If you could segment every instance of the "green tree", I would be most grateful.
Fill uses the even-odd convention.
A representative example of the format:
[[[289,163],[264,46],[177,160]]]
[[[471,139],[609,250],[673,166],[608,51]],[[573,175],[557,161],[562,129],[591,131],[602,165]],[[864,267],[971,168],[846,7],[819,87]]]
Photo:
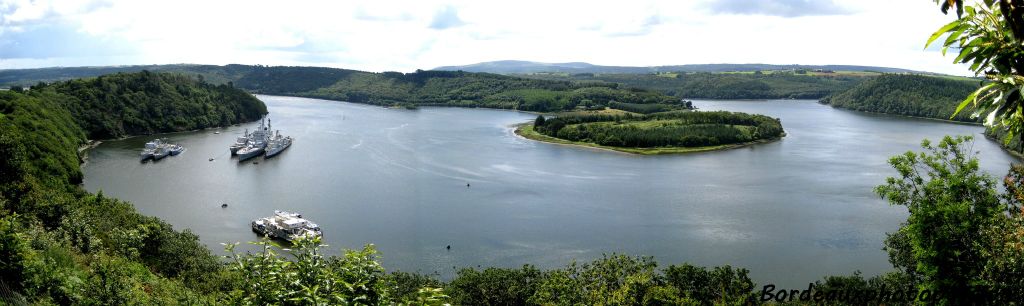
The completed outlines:
[[[613,254],[591,262],[578,265],[574,262],[564,269],[552,271],[551,275],[541,282],[537,291],[531,299],[534,303],[546,305],[638,305],[643,301],[648,289],[657,287],[659,279],[655,269],[657,265],[651,257],[635,257]],[[664,295],[658,299],[665,299]]]
[[[488,268],[483,270],[468,268],[459,271],[456,279],[449,283],[446,289],[452,298],[454,303],[458,305],[536,305],[528,301],[537,289],[541,280],[544,279],[544,274],[539,270],[528,264],[519,269]]]
[[[13,215],[0,218],[0,282],[14,290],[20,290],[22,287],[22,281],[26,279],[27,269],[30,255],[29,248],[24,238],[15,230],[18,226]]]
[[[1023,148],[1024,144],[1024,89],[1024,0],[978,0],[974,6],[965,6],[962,0],[936,0],[944,14],[955,6],[958,18],[939,29],[927,40],[926,47],[942,36],[948,35],[942,43],[943,55],[950,48],[959,48],[959,53],[953,62],[968,64],[975,75],[984,75],[989,82],[984,84],[962,102],[957,109],[957,113],[972,104],[975,116],[986,115],[985,123],[990,126],[985,134],[1003,138],[1003,143],[1011,148]],[[1000,302],[1004,301],[1019,302],[1024,300],[1024,248],[1024,214],[1021,210],[1024,168],[1017,164],[1012,166],[1004,181],[1007,190],[1004,211],[983,233],[984,237],[978,241],[978,248],[988,260],[984,268],[977,277],[982,279],[978,283],[987,285],[993,301]]]
[[[991,292],[995,297],[1008,301],[1024,301],[1024,220],[1024,165],[1014,163],[1004,180],[1007,218],[1001,218],[997,224],[986,233],[991,239],[992,248],[984,250],[991,259],[986,268],[984,276],[991,286]]]
[[[699,267],[687,264],[669,266],[664,271],[666,283],[680,292],[685,296],[696,301],[701,301],[703,305],[721,304],[730,305],[751,305],[757,301],[754,291],[755,284],[748,276],[749,270],[728,266],[716,267],[710,270],[703,267]]]
[[[261,252],[241,254],[234,251],[234,245],[227,245],[230,270],[238,275],[237,285],[233,291],[227,294],[221,302],[226,304],[265,305],[376,305],[397,302],[415,305],[441,305],[446,298],[441,291],[426,287],[419,290],[415,300],[403,301],[393,301],[388,292],[388,282],[383,269],[376,258],[376,251],[371,244],[360,250],[348,250],[342,257],[324,256],[320,250],[324,247],[318,238],[295,240],[293,247],[288,250],[288,256],[281,254],[267,241],[253,243],[261,248]]]
[[[434,288],[439,289],[444,287],[443,283],[433,277],[436,275],[427,275],[400,271],[396,271],[389,274],[386,279],[388,288],[390,295],[396,299],[401,300],[413,301],[418,298],[425,288]]]
[[[951,137],[947,136],[934,146],[927,139],[921,143],[926,152],[917,153],[909,152],[891,158],[889,162],[898,172],[900,176],[887,178],[886,184],[877,187],[876,192],[892,204],[908,207],[909,217],[896,234],[890,234],[886,242],[893,263],[899,268],[912,271],[920,276],[919,290],[928,290],[941,298],[941,302],[952,304],[991,300],[988,283],[983,277],[990,258],[986,252],[992,248],[992,241],[986,234],[1005,216],[1003,203],[995,190],[996,180],[980,171],[977,159],[964,144],[972,140],[970,136]]]
[[[959,53],[953,62],[968,64],[975,75],[983,76],[990,81],[979,88],[962,102],[957,109],[957,114],[968,105],[973,105],[976,116],[986,115],[986,124],[1002,126],[1008,130],[1011,137],[1024,131],[1024,97],[1021,92],[1024,85],[1024,0],[982,0],[977,2],[975,6],[965,6],[961,0],[936,0],[940,5],[943,13],[956,6],[957,19],[942,27],[929,38],[926,44],[926,48],[945,34],[947,38],[941,43],[943,55],[949,48],[960,49]]]

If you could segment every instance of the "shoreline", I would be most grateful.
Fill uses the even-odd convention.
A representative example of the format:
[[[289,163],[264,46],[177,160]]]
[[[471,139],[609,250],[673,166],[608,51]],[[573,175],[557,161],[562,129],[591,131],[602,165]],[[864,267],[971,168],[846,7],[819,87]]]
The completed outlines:
[[[979,126],[987,129],[988,127],[984,123],[976,122],[971,122],[943,119],[928,117],[912,116],[879,112],[865,111],[852,109],[819,102],[819,104],[830,106],[835,109],[882,116],[890,116],[902,118],[922,120],[970,126]],[[997,144],[998,147],[1002,149],[1002,151],[1020,160],[1024,160],[1024,153],[1020,152],[1014,151],[1003,145],[1002,141],[991,136],[985,132],[981,132],[982,137]]]
[[[87,164],[89,155],[87,151],[95,148],[99,146],[104,141],[98,140],[88,140],[86,144],[83,145],[78,148],[77,153],[79,157],[79,169],[81,169]]]
[[[1011,149],[1004,145],[1002,141],[998,139],[993,135],[989,135],[988,133],[983,132],[982,137],[987,139],[996,143],[999,148],[1001,148],[1003,152],[1005,152],[1019,160],[1024,160],[1024,153],[1015,151]]]
[[[715,146],[693,147],[694,148],[682,147],[640,148],[621,148],[601,145],[590,143],[570,141],[549,136],[538,133],[533,130],[533,126],[531,122],[525,122],[511,126],[514,128],[513,133],[517,136],[526,139],[551,144],[569,146],[588,149],[594,149],[628,154],[633,155],[670,155],[730,150],[760,144],[764,144],[774,142],[782,139],[786,134],[784,133],[779,137],[757,140],[748,142]]]
[[[961,121],[928,117],[915,116],[896,114],[881,112],[859,110],[823,103],[819,102],[817,103],[824,105],[837,109],[862,113],[877,115],[893,116],[898,117],[924,120],[941,122],[955,124],[978,126],[985,127],[984,123],[976,122]]]

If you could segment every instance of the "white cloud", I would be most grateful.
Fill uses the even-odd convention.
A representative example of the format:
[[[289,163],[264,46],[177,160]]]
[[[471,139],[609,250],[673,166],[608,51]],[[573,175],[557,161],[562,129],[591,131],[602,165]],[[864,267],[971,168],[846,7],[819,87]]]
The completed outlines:
[[[967,69],[923,48],[924,39],[953,17],[942,15],[932,1],[893,1],[877,0],[817,2],[798,0],[764,1],[761,6],[739,11],[740,0],[594,2],[590,1],[528,1],[506,2],[460,1],[311,1],[296,3],[269,1],[90,1],[0,1],[0,68],[91,65],[187,63],[214,64],[317,65],[377,71],[391,70],[404,71],[503,59],[562,62],[583,61],[606,65],[661,65],[711,63],[840,64],[887,66],[957,74],[967,74]],[[47,58],[30,57],[27,45],[65,48]],[[51,44],[33,43],[19,33],[33,33],[62,40]],[[53,34],[56,28],[70,33]]]
[[[450,6],[446,6],[435,14],[430,24],[430,28],[437,29],[445,29],[462,26],[466,24],[458,16],[458,11],[454,7]]]
[[[709,3],[709,8],[711,12],[718,13],[724,13],[754,15],[769,15],[787,17],[823,15],[841,15],[853,13],[832,0],[717,0]]]

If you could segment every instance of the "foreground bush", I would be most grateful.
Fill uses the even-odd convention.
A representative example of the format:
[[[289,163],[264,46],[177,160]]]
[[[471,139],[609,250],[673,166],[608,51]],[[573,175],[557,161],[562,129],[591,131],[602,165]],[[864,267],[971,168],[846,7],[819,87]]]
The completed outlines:
[[[289,257],[278,254],[268,241],[253,243],[261,248],[261,252],[241,254],[234,251],[235,244],[227,245],[226,249],[230,254],[229,270],[237,275],[237,286],[222,299],[223,303],[237,305],[383,305],[395,303],[421,305],[442,305],[445,297],[439,289],[426,287],[419,289],[414,299],[396,301],[390,296],[386,274],[376,258],[376,251],[371,244],[359,251],[349,250],[341,257],[321,255],[320,250],[323,246],[318,238],[298,240],[288,251]]]

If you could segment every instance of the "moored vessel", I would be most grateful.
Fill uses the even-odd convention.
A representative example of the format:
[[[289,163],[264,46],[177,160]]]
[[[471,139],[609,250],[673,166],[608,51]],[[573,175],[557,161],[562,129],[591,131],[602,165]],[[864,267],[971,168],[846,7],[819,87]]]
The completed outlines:
[[[241,162],[258,156],[264,153],[264,149],[261,147],[254,144],[250,142],[248,145],[238,150],[237,154],[239,162]]]
[[[266,152],[266,157],[269,158],[274,156],[280,153],[289,147],[292,143],[292,138],[289,136],[281,136],[279,131],[277,131],[275,137],[271,139],[267,147]]]
[[[266,154],[266,159],[279,154],[290,146],[293,140],[290,136],[282,136],[279,131],[272,131],[272,123],[270,119],[261,119],[259,126],[251,133],[247,130],[243,135],[237,138],[235,143],[230,146],[231,153],[237,156],[239,163],[258,156]]]
[[[153,158],[153,151],[155,150],[145,149],[140,153],[140,161],[143,162]]]
[[[153,152],[153,157],[152,157],[154,161],[159,160],[165,157],[170,155],[170,151],[168,147],[168,146],[163,145],[159,145]]]
[[[229,147],[229,151],[230,149],[232,155],[238,154],[237,153],[237,151],[245,147],[248,142],[249,138],[249,134],[247,129],[246,129],[242,136],[237,137],[236,142],[230,146]]]
[[[140,162],[144,162],[150,159],[154,159],[156,149],[162,145],[161,139],[156,139],[146,143],[143,150],[140,154]]]
[[[168,145],[168,151],[170,155],[174,156],[179,154],[183,152],[185,150],[182,146],[175,144],[171,145]]]
[[[300,238],[322,237],[322,231],[318,225],[306,219],[302,218],[301,214],[284,211],[275,211],[274,216],[257,219],[251,222],[251,226],[253,231],[259,234],[274,238],[282,239],[290,242]]]

